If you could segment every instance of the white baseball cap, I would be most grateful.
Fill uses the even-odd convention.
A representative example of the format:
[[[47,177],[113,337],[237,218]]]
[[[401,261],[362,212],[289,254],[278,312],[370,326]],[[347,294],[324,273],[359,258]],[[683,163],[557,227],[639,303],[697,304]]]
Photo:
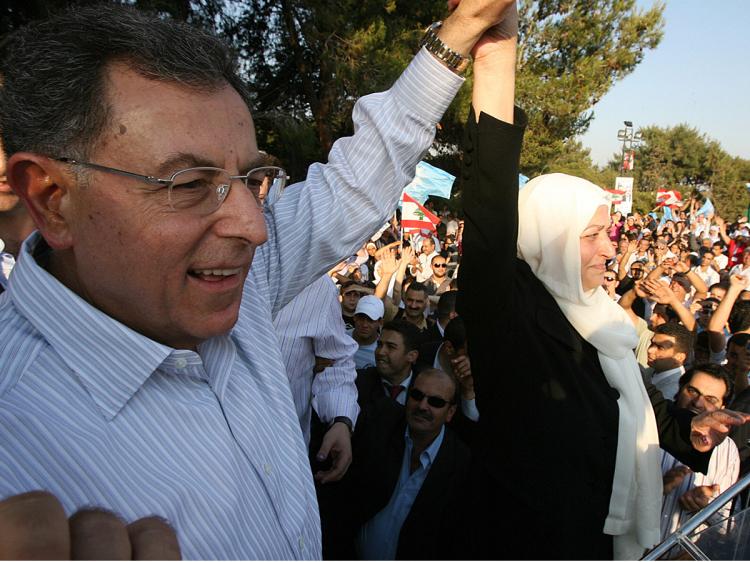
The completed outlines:
[[[381,299],[373,295],[366,295],[361,297],[357,304],[355,311],[355,314],[364,314],[374,321],[382,319],[384,315],[384,306]]]

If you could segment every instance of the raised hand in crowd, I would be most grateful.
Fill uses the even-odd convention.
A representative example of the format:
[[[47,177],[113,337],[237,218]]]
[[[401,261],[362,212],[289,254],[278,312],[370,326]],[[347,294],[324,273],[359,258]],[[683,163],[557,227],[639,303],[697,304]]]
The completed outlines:
[[[730,277],[730,287],[709,320],[707,329],[709,340],[709,345],[712,352],[717,353],[723,351],[726,347],[724,331],[727,326],[732,309],[741,292],[747,289],[748,280],[745,276],[739,275],[734,275]]]
[[[0,559],[5,560],[69,560],[181,560],[180,549],[175,531],[160,517],[149,517],[127,524],[114,514],[103,510],[91,509],[81,510],[68,519],[60,502],[49,492],[35,491],[10,497],[0,502]]]
[[[375,289],[375,296],[381,299],[386,298],[388,289],[392,276],[398,271],[399,265],[399,261],[396,256],[396,248],[390,245],[378,250],[376,254],[378,261],[377,266],[380,278]]]
[[[719,410],[707,411],[697,415],[691,420],[691,430],[690,437],[692,445],[697,451],[704,452],[709,451],[720,444],[727,436],[732,427],[739,426],[750,421],[750,414],[724,409]]]
[[[676,295],[667,283],[653,279],[646,279],[640,288],[646,292],[649,298],[659,304],[664,304],[670,306],[677,314],[681,322],[690,330],[694,329],[696,321],[693,315],[690,311]]]
[[[465,354],[461,354],[451,359],[451,367],[459,382],[461,398],[467,400],[471,400],[475,398],[474,386],[474,382],[471,371],[471,365],[469,356]]]

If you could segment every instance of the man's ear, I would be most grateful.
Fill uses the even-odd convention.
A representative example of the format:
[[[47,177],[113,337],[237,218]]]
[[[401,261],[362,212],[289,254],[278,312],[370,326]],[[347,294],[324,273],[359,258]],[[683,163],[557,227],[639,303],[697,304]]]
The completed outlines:
[[[26,152],[19,152],[12,155],[8,161],[6,174],[10,185],[26,206],[37,228],[50,246],[56,250],[66,249],[72,246],[72,236],[67,219],[63,212],[69,193],[70,178],[63,173],[59,164],[46,157]]]
[[[445,421],[446,423],[450,422],[453,418],[456,412],[457,408],[455,404],[454,404],[450,406],[446,414],[446,419]]]
[[[678,361],[679,361],[681,365],[684,365],[685,361],[686,361],[688,356],[687,353],[683,352],[677,352],[674,354],[674,358]]]
[[[409,363],[414,364],[415,364],[418,358],[419,354],[418,350],[411,350],[406,354],[406,358]]]

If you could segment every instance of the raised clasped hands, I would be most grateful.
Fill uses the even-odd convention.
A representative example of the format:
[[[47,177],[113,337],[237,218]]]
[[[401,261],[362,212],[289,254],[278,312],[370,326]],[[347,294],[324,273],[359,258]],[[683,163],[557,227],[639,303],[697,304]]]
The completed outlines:
[[[516,0],[448,0],[448,7],[454,17],[460,21],[475,21],[482,22],[483,33],[471,50],[471,54],[474,59],[475,64],[500,51],[507,51],[506,43],[510,46],[515,57],[515,42],[518,30],[518,18]]]

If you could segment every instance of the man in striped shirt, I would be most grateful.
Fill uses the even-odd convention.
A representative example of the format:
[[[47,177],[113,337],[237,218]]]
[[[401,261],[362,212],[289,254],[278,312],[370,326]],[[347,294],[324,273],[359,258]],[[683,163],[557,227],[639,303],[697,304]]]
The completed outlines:
[[[662,452],[662,470],[664,481],[664,497],[662,507],[661,530],[663,540],[696,512],[706,506],[717,496],[728,489],[738,478],[740,461],[737,447],[732,439],[726,439],[712,451],[707,474],[694,473],[665,451]],[[688,409],[697,414],[725,408],[732,398],[733,392],[733,384],[729,374],[720,365],[707,363],[695,366],[684,374],[679,380],[679,390],[675,397],[675,405],[679,408]],[[729,515],[729,504],[716,515],[716,519],[721,519]]]
[[[303,186],[290,190],[269,210],[261,205],[268,183],[285,182],[285,171],[270,166],[256,143],[248,95],[225,46],[210,35],[185,24],[148,16],[120,6],[79,7],[28,27],[3,45],[0,129],[7,152],[10,183],[29,210],[39,231],[24,242],[7,290],[0,300],[0,498],[40,488],[55,494],[68,514],[89,504],[109,508],[128,521],[159,513],[176,529],[183,557],[206,559],[319,559],[321,555],[318,509],[308,460],[272,322],[275,313],[383,224],[431,142],[436,125],[463,81],[435,46],[441,42],[464,55],[501,16],[511,0],[463,0],[390,90],[360,99],[353,112],[355,136],[334,143],[327,164],[311,165]]]

